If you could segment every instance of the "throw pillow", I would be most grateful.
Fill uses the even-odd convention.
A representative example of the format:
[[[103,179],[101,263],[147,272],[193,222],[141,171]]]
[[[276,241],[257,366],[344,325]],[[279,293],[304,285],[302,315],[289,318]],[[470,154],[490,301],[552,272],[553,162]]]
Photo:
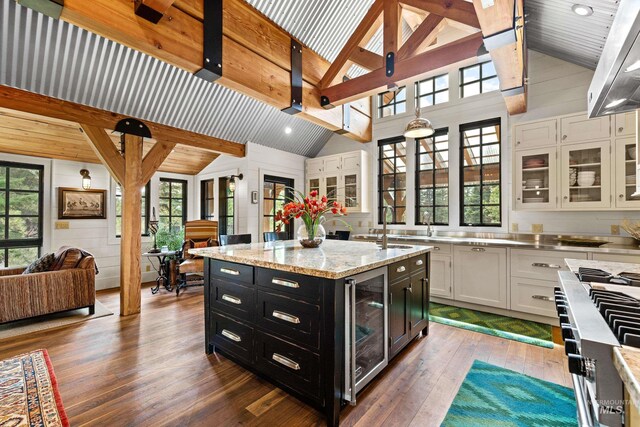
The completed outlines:
[[[82,254],[80,250],[76,248],[65,247],[58,250],[55,255],[55,262],[51,269],[55,271],[75,268],[81,259],[82,258]]]
[[[49,271],[55,260],[55,254],[49,253],[34,261],[24,270],[22,274],[26,274],[42,272]]]

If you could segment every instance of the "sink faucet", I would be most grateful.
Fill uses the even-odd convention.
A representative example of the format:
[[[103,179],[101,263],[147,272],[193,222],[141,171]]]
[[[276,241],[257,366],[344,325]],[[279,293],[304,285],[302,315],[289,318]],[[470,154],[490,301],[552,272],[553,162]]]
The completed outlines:
[[[383,206],[383,228],[382,245],[382,249],[387,249],[388,244],[387,229],[387,211],[389,208],[392,212],[394,210],[392,206],[391,206],[385,205],[387,206]]]
[[[429,211],[425,211],[423,216],[423,220],[424,218],[426,220],[422,221],[427,223],[427,237],[431,237],[433,234],[431,223],[431,212]]]

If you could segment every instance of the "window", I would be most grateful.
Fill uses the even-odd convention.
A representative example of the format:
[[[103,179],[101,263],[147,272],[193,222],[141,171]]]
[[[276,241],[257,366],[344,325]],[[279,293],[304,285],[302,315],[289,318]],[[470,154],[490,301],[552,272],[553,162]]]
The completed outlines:
[[[422,108],[444,103],[449,101],[449,78],[448,74],[444,74],[420,81],[415,83],[415,99],[417,108]]]
[[[402,87],[394,91],[388,91],[378,94],[378,118],[388,117],[407,112],[406,111],[406,87]]]
[[[416,139],[416,214],[415,225],[427,224],[427,215],[430,215],[430,223],[438,225],[448,225],[449,211],[449,148],[448,129],[439,129],[431,138]]]
[[[159,189],[159,226],[168,228],[173,231],[177,231],[181,230],[186,220],[187,206],[187,181],[174,179],[161,178]]]
[[[501,226],[501,175],[500,118],[487,121],[462,125],[460,126],[461,144],[461,217],[460,224],[464,226]]]
[[[287,232],[289,240],[293,238],[293,229],[291,221],[288,225],[276,224],[275,217],[276,212],[283,209],[283,206],[293,198],[292,189],[294,186],[294,180],[280,177],[265,175],[263,187],[263,224],[262,231],[267,232],[280,231]]]
[[[207,180],[201,181],[201,219],[208,220],[214,220],[214,179]]]
[[[229,178],[224,177],[219,179],[219,213],[218,217],[219,225],[219,234],[221,235],[234,234],[235,230],[234,214],[235,210],[235,198],[234,192],[229,189]]]
[[[483,63],[482,63],[460,69],[460,96],[463,98],[479,94],[497,90],[499,89],[499,82],[494,65],[492,61],[488,61]]]
[[[6,162],[0,162],[0,266],[6,267],[27,265],[39,256],[43,238],[43,166]]]
[[[141,214],[142,222],[141,221],[142,229],[142,236],[149,236],[149,227],[150,197],[146,196],[150,194],[150,181],[142,190],[141,200],[142,206]],[[115,196],[116,237],[121,237],[122,215],[122,192],[120,186],[116,183]]]
[[[386,214],[387,222],[391,224],[405,224],[406,202],[406,143],[404,137],[397,137],[378,141],[379,149],[379,175],[378,179],[379,207],[379,223],[382,223],[382,218],[385,213],[383,207],[388,206],[393,207],[393,210],[386,210]]]

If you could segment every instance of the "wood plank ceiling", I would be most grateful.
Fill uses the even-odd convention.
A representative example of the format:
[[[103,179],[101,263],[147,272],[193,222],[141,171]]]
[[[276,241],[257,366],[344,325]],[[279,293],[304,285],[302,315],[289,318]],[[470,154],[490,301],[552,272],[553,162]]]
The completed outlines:
[[[0,153],[6,153],[74,161],[88,163],[101,164],[78,124],[62,120],[0,108]],[[198,173],[219,156],[215,152],[178,144],[160,167],[158,171],[194,175]],[[144,139],[143,155],[147,154],[156,141],[152,139]],[[120,136],[107,130],[114,144],[119,148],[120,142]]]

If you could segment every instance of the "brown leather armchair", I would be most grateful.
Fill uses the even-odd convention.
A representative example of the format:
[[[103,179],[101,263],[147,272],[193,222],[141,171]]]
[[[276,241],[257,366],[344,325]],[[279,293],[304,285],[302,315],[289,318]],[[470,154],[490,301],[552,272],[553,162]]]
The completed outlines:
[[[185,239],[183,243],[181,251],[182,255],[178,269],[179,276],[176,288],[176,294],[179,295],[181,289],[192,286],[200,286],[204,284],[204,258],[189,254],[188,250],[194,248],[201,248],[205,247],[218,246],[218,222],[207,220],[195,220],[185,222]]]

